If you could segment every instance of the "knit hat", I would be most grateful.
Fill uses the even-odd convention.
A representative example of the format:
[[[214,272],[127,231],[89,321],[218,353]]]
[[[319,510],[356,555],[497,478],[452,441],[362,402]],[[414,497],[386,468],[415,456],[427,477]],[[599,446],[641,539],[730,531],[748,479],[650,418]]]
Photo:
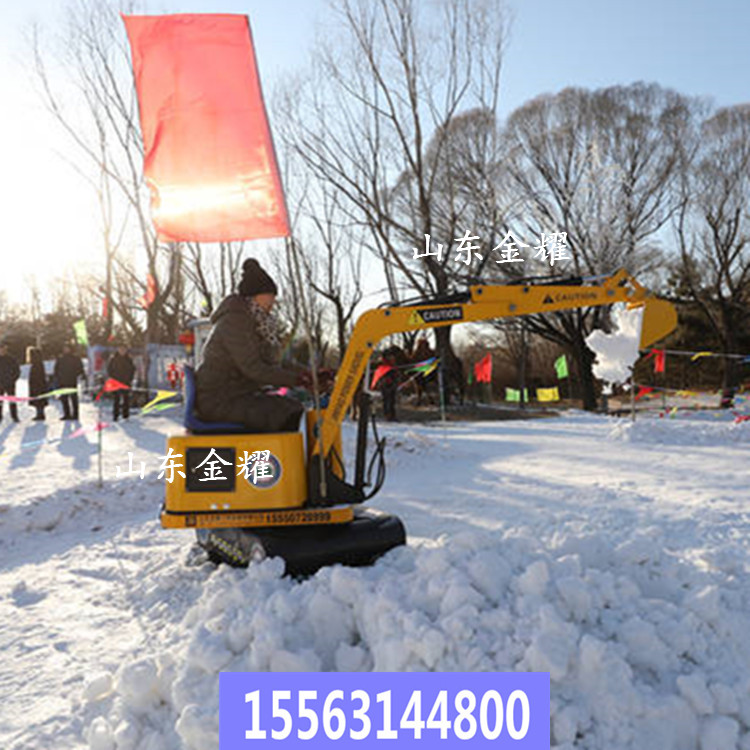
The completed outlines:
[[[242,278],[238,287],[238,293],[243,296],[250,297],[259,294],[278,294],[278,289],[272,278],[263,270],[256,259],[250,258],[243,262],[243,269]]]

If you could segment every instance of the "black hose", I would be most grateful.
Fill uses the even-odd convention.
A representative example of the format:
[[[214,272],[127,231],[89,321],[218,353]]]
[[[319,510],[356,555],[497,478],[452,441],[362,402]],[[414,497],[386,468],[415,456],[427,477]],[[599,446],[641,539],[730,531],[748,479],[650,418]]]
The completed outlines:
[[[372,486],[373,488],[366,498],[368,500],[375,496],[380,490],[385,482],[386,474],[385,452],[386,438],[379,438],[377,430],[375,417],[373,414],[372,419],[372,426],[374,441],[376,446],[369,463],[367,471],[367,481],[365,486]],[[376,478],[373,484],[372,478],[373,468],[376,460],[378,461]]]

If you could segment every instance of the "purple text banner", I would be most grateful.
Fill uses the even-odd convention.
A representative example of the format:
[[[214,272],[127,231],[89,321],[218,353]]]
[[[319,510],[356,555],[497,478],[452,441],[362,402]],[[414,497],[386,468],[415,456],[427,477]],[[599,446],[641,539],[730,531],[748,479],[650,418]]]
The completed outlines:
[[[548,673],[436,672],[387,673],[381,672],[326,672],[322,673],[221,673],[220,678],[220,750],[249,750],[253,748],[288,750],[303,748],[319,749],[332,747],[385,748],[462,748],[491,745],[497,750],[550,750],[550,678]]]

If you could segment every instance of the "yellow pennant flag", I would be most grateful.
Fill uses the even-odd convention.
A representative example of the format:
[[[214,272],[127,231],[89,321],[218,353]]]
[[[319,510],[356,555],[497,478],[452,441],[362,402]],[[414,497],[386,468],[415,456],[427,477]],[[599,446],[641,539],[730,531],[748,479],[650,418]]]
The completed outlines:
[[[536,394],[538,401],[543,402],[559,401],[559,391],[557,387],[550,388],[537,388]]]
[[[141,413],[144,413],[148,411],[152,410],[155,405],[164,400],[173,396],[177,395],[177,391],[158,390],[156,396],[150,401],[142,408]]]
[[[695,361],[701,357],[712,356],[712,352],[703,351],[695,354],[691,357],[691,361]]]

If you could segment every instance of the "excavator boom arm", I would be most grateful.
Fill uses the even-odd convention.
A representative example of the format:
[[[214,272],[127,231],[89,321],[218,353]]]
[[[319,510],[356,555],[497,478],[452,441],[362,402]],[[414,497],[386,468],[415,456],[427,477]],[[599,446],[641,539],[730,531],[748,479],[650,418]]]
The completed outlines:
[[[597,283],[550,285],[479,285],[470,287],[469,294],[455,302],[386,307],[367,311],[357,320],[331,396],[315,451],[328,455],[340,425],[363,375],[372,352],[382,338],[395,333],[466,323],[624,302],[632,306],[645,305],[641,338],[642,349],[670,333],[677,325],[677,314],[671,303],[653,296],[623,269]]]

